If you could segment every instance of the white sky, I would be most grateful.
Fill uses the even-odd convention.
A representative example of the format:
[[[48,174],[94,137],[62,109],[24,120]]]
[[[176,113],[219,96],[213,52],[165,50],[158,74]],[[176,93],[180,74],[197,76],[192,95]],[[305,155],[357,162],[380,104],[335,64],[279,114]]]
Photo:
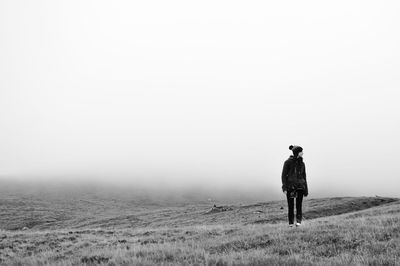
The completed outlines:
[[[25,178],[58,178],[107,180],[111,182],[129,181],[162,185],[203,184],[266,187],[280,191],[280,178],[283,162],[291,154],[287,146],[294,144],[303,146],[311,195],[380,195],[399,196],[400,178],[399,154],[400,150],[400,33],[400,5],[398,1],[85,1],[31,1],[1,0],[0,6],[0,177],[17,176]]]

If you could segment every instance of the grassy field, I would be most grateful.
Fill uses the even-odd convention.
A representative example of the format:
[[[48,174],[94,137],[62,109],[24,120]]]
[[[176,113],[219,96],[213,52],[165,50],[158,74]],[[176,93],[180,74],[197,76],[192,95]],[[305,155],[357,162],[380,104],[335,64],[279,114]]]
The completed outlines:
[[[304,204],[305,220],[301,228],[288,228],[286,220],[286,203],[282,201],[265,202],[248,205],[227,205],[227,211],[219,212],[210,211],[212,205],[206,203],[174,205],[150,203],[145,204],[112,196],[101,197],[90,195],[75,197],[51,196],[38,194],[21,196],[22,195],[3,194],[0,198],[0,264],[5,265],[150,265],[242,265],[246,264],[255,265],[400,265],[400,199],[375,197],[306,199]]]

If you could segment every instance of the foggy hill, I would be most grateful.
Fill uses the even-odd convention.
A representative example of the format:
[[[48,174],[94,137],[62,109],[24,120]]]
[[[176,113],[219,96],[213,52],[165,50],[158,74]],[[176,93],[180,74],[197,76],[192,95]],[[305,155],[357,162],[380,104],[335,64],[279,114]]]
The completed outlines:
[[[170,201],[166,198],[143,194],[143,198],[110,190],[91,187],[73,189],[64,187],[49,192],[47,186],[30,188],[12,185],[0,188],[0,265],[7,265],[218,265],[247,264],[254,265],[395,265],[400,255],[399,243],[400,236],[398,228],[400,199],[384,197],[358,197],[306,198],[304,202],[304,222],[300,228],[288,228],[286,219],[287,207],[285,200],[246,203],[230,202],[194,201],[176,204],[177,196]]]
[[[144,190],[129,190],[111,189],[98,186],[61,187],[45,186],[17,186],[14,182],[2,186],[0,190],[0,229],[11,230],[18,230],[25,227],[34,230],[74,228],[134,228],[141,227],[182,226],[210,224],[252,224],[275,223],[286,221],[287,205],[285,201],[253,201],[253,203],[240,202],[240,195],[233,194],[237,197],[230,201],[221,194],[219,200],[206,197],[213,193],[192,191],[173,194],[165,192],[158,193]],[[398,201],[398,199],[381,197],[338,197],[336,198],[306,198],[304,202],[304,216],[305,220],[357,211]],[[224,207],[221,209],[211,209],[214,205]]]
[[[185,185],[167,184],[143,185],[125,182],[119,183],[87,181],[50,181],[52,180],[39,181],[0,179],[0,193],[3,197],[7,195],[11,197],[30,197],[33,199],[42,199],[47,198],[56,201],[67,201],[71,198],[75,198],[86,199],[86,198],[107,200],[111,199],[125,201],[142,205],[181,205],[197,203],[207,203],[211,202],[215,203],[228,202],[240,204],[277,199],[281,195],[280,188],[260,187],[238,187],[228,184],[224,186],[217,186],[213,184],[205,183],[202,185]]]

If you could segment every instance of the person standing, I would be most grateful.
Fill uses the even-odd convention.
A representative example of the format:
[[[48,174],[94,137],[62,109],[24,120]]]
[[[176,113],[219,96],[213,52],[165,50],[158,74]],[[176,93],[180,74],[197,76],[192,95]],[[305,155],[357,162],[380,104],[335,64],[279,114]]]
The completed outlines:
[[[300,226],[302,221],[302,205],[303,197],[308,197],[308,187],[307,183],[305,165],[303,161],[303,148],[299,146],[290,145],[289,148],[293,153],[284,163],[282,173],[282,191],[286,194],[288,205],[288,215],[289,225],[291,228],[294,224],[294,202],[296,198],[296,226]]]

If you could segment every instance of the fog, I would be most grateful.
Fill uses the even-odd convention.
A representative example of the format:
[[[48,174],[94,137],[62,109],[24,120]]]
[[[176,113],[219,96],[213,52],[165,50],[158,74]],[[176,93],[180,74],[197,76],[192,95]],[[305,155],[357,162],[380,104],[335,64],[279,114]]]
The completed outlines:
[[[400,178],[399,150],[400,120],[400,37],[398,33],[400,4],[396,1],[335,1],[330,3],[318,1],[203,1],[194,3],[189,1],[10,1],[0,1],[0,179],[35,182],[92,182],[124,187],[143,187],[169,191],[182,190],[239,191],[260,196],[264,190],[267,198],[281,198],[281,174],[283,163],[290,155],[289,145],[303,146],[310,197],[379,195],[384,196],[399,196]]]

